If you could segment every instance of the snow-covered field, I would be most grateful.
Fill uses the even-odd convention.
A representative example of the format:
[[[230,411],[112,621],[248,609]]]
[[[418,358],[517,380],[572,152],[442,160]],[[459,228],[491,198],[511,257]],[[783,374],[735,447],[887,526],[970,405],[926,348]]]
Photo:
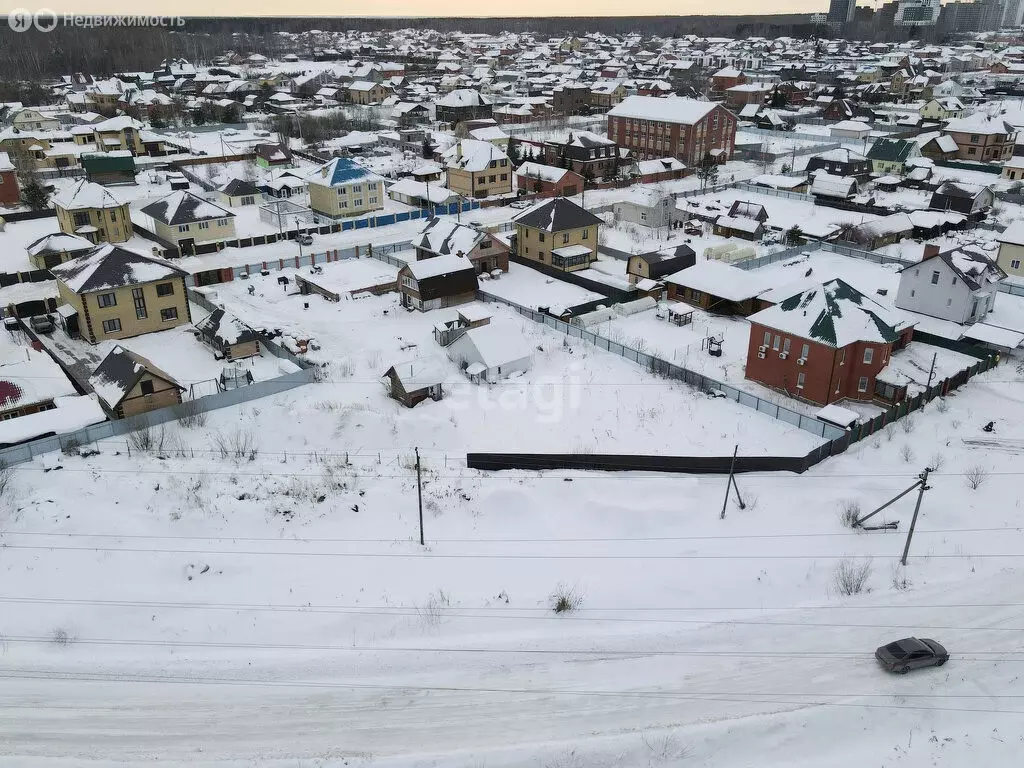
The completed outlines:
[[[426,548],[418,545],[415,479],[408,448],[376,465],[371,457],[305,456],[287,449],[286,438],[311,433],[306,389],[232,413],[213,413],[206,428],[182,431],[181,440],[199,447],[234,427],[252,430],[261,453],[254,459],[162,459],[110,453],[84,459],[55,455],[18,468],[5,499],[3,549],[0,766],[162,763],[207,766],[721,765],[802,766],[1015,764],[1024,736],[1018,650],[1022,513],[1014,499],[1023,433],[1019,398],[996,370],[917,417],[914,428],[866,441],[804,475],[756,474],[738,477],[746,510],[731,501],[724,520],[718,519],[725,485],[720,476],[602,475],[576,472],[480,474],[446,465],[436,452],[423,451]],[[901,521],[901,532],[854,533],[839,524],[839,503],[850,500],[866,511],[908,486],[925,463],[942,464],[931,477],[906,570],[896,568],[914,497],[898,502],[879,517]],[[876,645],[911,633],[937,638],[954,654],[948,666],[898,678],[882,673],[871,656]],[[843,557],[871,564],[864,594],[838,595],[832,575]],[[549,597],[567,587],[581,597],[576,611],[556,616]],[[976,491],[964,476],[977,464],[989,473]],[[994,417],[995,436],[979,428]]]

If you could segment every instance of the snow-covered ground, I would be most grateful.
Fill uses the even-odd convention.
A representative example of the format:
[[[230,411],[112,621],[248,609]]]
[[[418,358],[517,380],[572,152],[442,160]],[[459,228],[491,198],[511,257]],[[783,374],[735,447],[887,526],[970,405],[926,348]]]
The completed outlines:
[[[1024,521],[1014,499],[1023,430],[1019,398],[997,369],[919,415],[912,430],[878,435],[803,475],[755,474],[737,478],[747,509],[731,504],[721,519],[722,476],[601,475],[577,472],[483,474],[456,468],[432,451],[423,451],[426,548],[418,546],[415,477],[405,440],[392,439],[402,457],[352,457],[355,467],[340,466],[345,430],[318,459],[293,451],[288,438],[311,435],[311,406],[318,384],[235,412],[216,412],[205,428],[181,431],[180,440],[201,450],[218,430],[251,429],[261,452],[255,460],[129,458],[109,450],[88,459],[54,456],[18,468],[3,519],[4,564],[0,766],[160,763],[175,766],[321,766],[722,765],[802,766],[1015,764],[1024,735],[1016,637],[1024,594],[1018,572]],[[925,463],[942,464],[931,476],[906,570],[896,567],[914,498],[903,499],[879,517],[901,522],[901,532],[854,533],[839,524],[839,504],[854,501],[866,512],[909,485]],[[881,672],[871,655],[876,645],[910,634],[937,638],[953,653],[948,666],[896,677]],[[838,595],[833,573],[843,557],[871,565],[864,594]],[[582,599],[577,611],[556,616],[548,603],[563,584]],[[989,473],[975,491],[964,476],[977,464]],[[994,417],[995,435],[979,428]]]
[[[480,282],[481,290],[529,308],[546,307],[553,310],[575,306],[602,298],[602,294],[547,276],[536,270],[511,262],[509,272],[501,275],[498,279]]]

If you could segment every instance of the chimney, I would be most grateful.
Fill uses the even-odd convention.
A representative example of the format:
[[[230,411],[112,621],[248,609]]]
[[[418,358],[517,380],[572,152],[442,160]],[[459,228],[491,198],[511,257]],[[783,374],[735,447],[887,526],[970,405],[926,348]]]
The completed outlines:
[[[926,243],[924,247],[922,258],[922,261],[938,255],[940,253],[940,249],[939,245],[931,243]]]

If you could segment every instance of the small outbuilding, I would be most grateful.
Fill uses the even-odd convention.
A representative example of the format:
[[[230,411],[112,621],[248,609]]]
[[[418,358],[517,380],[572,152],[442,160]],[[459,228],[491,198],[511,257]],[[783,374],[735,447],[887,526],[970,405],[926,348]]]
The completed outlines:
[[[209,315],[195,323],[197,337],[213,349],[219,358],[231,361],[261,355],[260,338],[257,332],[238,318],[222,308],[218,308]]]
[[[393,365],[383,375],[389,380],[390,396],[410,408],[428,398],[438,401],[443,398],[443,382],[446,376],[446,368],[443,359],[436,356],[429,356]]]
[[[175,379],[144,357],[117,345],[107,355],[90,378],[89,385],[96,394],[103,409],[113,418],[126,418],[157,409],[180,404],[184,387]]]
[[[476,383],[485,382],[493,383],[509,376],[527,371],[532,363],[532,350],[517,328],[508,325],[488,324],[488,325],[468,330],[445,349],[450,359],[460,365],[470,380]]]

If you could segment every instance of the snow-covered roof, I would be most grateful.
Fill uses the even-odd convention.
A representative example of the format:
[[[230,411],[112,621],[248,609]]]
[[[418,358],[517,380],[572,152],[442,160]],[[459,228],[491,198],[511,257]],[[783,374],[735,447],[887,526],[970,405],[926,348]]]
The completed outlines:
[[[111,410],[116,409],[123,399],[136,385],[142,377],[148,373],[164,380],[179,388],[184,389],[175,379],[145,358],[117,344],[99,365],[89,380],[89,384],[100,400]]]
[[[720,215],[715,222],[716,226],[753,234],[764,225],[755,218],[743,217],[733,217],[726,215]]]
[[[469,132],[470,137],[482,141],[497,141],[506,140],[510,137],[504,132],[500,126],[487,126],[474,129]]]
[[[195,323],[195,327],[203,336],[221,346],[229,346],[260,340],[255,330],[234,315],[222,308],[218,308],[204,318]]]
[[[455,360],[482,364],[488,369],[506,366],[532,357],[532,348],[523,336],[520,328],[510,323],[493,323],[469,330],[448,347],[448,356]]]
[[[731,301],[743,301],[758,295],[764,288],[761,281],[755,274],[719,261],[710,260],[701,262],[666,277],[664,281],[696,290]]]
[[[840,348],[856,342],[890,343],[896,341],[900,332],[911,324],[899,313],[872,300],[842,280],[834,279],[822,285],[810,288],[750,316],[750,321],[801,338],[812,340],[831,347]]]
[[[558,197],[539,202],[532,207],[515,216],[513,221],[521,225],[550,232],[557,232],[601,224],[602,220],[579,205],[565,198]]]
[[[471,261],[467,258],[453,254],[447,255],[441,255],[426,259],[409,262],[406,266],[414,279],[418,281],[468,270],[476,271]]]
[[[63,190],[53,197],[52,201],[55,206],[67,210],[96,209],[104,209],[120,207],[125,204],[108,189],[98,184],[83,179],[79,181],[70,188]]]
[[[966,117],[950,120],[946,125],[944,130],[951,132],[990,135],[995,134],[1012,134],[1016,132],[1015,128],[999,116],[991,116],[980,112]]]
[[[853,177],[846,177],[829,174],[822,171],[814,172],[810,192],[814,194],[829,197],[846,198],[857,191],[857,180]]]
[[[699,121],[717,107],[719,102],[708,102],[679,97],[629,96],[609,111],[608,116],[650,120],[687,125],[691,125]]]
[[[562,179],[569,170],[564,168],[537,163],[529,161],[521,164],[516,171],[517,175],[547,182],[556,183]]]
[[[667,172],[681,171],[686,168],[685,164],[681,161],[674,157],[666,157],[637,161],[637,167],[638,173],[642,176],[650,175]]]
[[[105,244],[82,256],[50,268],[52,275],[76,293],[104,290],[186,276],[186,272],[167,261],[159,259],[116,245]]]
[[[1024,219],[1017,219],[1010,224],[1007,229],[996,237],[997,242],[1024,246]]]
[[[15,170],[15,168],[9,157],[8,153],[4,152],[0,152],[0,172],[6,172]]]
[[[172,226],[200,221],[227,218],[233,218],[235,214],[219,205],[206,200],[186,190],[176,190],[142,208],[141,212],[166,225]]]
[[[488,233],[471,226],[462,224],[448,217],[442,218],[434,216],[412,240],[414,246],[439,255],[456,254],[467,255],[478,245],[488,237]]]
[[[432,184],[411,178],[404,178],[391,185],[388,190],[389,194],[393,199],[398,195],[426,200],[438,204],[445,203],[455,194],[451,190],[437,182]]]
[[[859,414],[851,410],[844,408],[833,403],[825,406],[816,413],[816,417],[821,420],[834,424],[843,428],[847,428],[858,422],[860,418]]]
[[[474,172],[478,172],[487,169],[491,161],[509,160],[507,154],[490,142],[473,139],[464,139],[445,152],[444,157],[449,167]]]
[[[350,159],[346,158],[335,158],[309,173],[306,177],[308,183],[317,185],[334,187],[357,183],[370,183],[382,181],[381,177]]]
[[[93,243],[86,239],[72,234],[54,233],[38,239],[27,246],[26,250],[30,256],[36,256],[41,254],[64,253],[74,253],[88,251],[95,247]]]
[[[441,98],[436,100],[435,104],[439,106],[448,107],[468,107],[485,105],[489,105],[493,103],[493,99],[483,95],[478,91],[471,89],[455,89]]]
[[[76,394],[74,387],[66,375],[48,354],[42,351],[38,351],[28,346],[20,346],[4,341],[0,347],[0,412],[48,401],[58,396]]]
[[[393,370],[406,392],[413,392],[443,383],[447,375],[447,367],[443,359],[436,355],[431,355],[408,361],[394,364],[387,374]]]

